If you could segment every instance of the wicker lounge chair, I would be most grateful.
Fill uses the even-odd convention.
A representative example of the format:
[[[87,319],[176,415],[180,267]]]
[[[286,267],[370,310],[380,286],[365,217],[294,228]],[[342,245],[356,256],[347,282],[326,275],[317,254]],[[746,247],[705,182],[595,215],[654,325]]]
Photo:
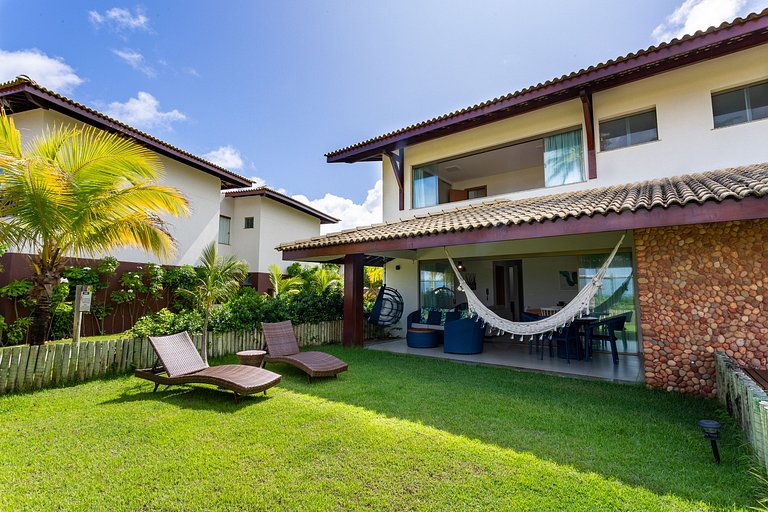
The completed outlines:
[[[298,344],[290,321],[274,323],[261,323],[268,352],[264,362],[284,363],[292,365],[306,372],[310,384],[314,377],[325,377],[334,376],[348,369],[347,363],[329,354],[322,352],[300,352]]]
[[[211,367],[205,363],[186,331],[175,335],[149,338],[157,356],[156,363],[152,369],[136,369],[134,376],[155,382],[154,392],[161,385],[177,385],[193,383],[211,384],[234,392],[236,402],[240,396],[263,392],[280,382],[281,378],[279,374],[256,367],[244,365],[222,365]]]

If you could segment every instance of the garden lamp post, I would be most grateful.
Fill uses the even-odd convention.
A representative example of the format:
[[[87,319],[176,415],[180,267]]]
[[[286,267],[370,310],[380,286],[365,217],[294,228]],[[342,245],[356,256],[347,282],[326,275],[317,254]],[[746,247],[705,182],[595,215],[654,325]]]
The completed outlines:
[[[713,455],[718,465],[721,461],[717,443],[720,438],[720,431],[721,425],[718,421],[703,419],[698,422],[699,427],[703,430],[705,440],[710,440]]]

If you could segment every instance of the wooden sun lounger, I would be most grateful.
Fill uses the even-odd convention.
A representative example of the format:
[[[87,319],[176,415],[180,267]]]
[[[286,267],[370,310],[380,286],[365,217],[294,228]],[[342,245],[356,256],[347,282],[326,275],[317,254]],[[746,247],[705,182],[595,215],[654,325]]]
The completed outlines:
[[[183,332],[174,335],[149,338],[157,356],[157,361],[152,369],[135,369],[135,376],[155,383],[154,392],[161,385],[177,385],[194,383],[209,384],[233,391],[236,401],[243,395],[249,395],[263,391],[266,395],[266,390],[280,382],[281,376],[273,372],[256,367],[244,365],[222,365],[210,367],[202,359],[187,332]]]
[[[334,376],[348,369],[347,363],[332,355],[322,352],[300,352],[298,344],[290,321],[274,323],[261,323],[268,352],[264,362],[283,363],[293,365],[306,373],[311,384],[313,378]]]

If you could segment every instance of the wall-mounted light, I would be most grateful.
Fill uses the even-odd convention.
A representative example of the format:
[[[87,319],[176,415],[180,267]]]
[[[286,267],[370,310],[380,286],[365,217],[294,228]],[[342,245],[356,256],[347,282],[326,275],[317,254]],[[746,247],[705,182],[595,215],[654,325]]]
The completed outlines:
[[[457,266],[458,270],[463,272],[465,269],[461,261],[459,261]]]

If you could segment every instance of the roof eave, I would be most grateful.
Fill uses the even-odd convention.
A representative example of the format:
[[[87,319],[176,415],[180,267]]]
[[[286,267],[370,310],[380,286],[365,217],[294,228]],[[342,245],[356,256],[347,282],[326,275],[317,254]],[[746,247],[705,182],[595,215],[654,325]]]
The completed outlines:
[[[37,108],[51,109],[64,114],[77,120],[104,130],[120,133],[135,140],[141,144],[164,156],[168,157],[221,179],[221,189],[241,188],[251,186],[252,181],[210,165],[206,165],[205,161],[194,158],[172,147],[160,143],[138,131],[95,114],[38,89],[29,83],[23,82],[17,85],[11,86],[0,91],[0,97],[8,96],[19,92],[24,93]]]
[[[528,88],[498,101],[490,101],[476,108],[471,107],[455,114],[448,114],[436,120],[425,122],[410,129],[406,128],[397,133],[326,154],[327,163],[369,161],[380,160],[383,152],[473,128],[485,124],[578,97],[580,90],[599,91],[625,84],[664,72],[764,44],[768,41],[768,15],[761,15],[727,27],[707,32],[653,49],[639,55],[630,54],[617,62],[609,61],[602,65],[579,72],[567,77]]]

